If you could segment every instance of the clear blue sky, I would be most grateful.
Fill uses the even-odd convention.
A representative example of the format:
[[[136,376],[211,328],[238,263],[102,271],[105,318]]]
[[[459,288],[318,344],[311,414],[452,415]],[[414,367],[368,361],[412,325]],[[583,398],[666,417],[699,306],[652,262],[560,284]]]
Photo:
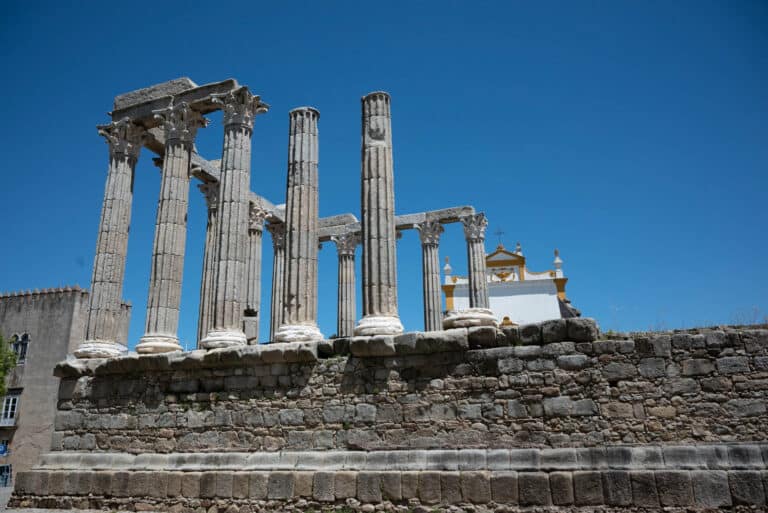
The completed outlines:
[[[396,201],[400,214],[471,203],[490,219],[487,250],[495,248],[499,228],[508,247],[520,240],[532,271],[551,268],[554,247],[561,249],[571,299],[585,314],[599,319],[604,329],[647,329],[759,320],[768,314],[768,274],[765,269],[768,168],[768,7],[765,2],[393,2],[378,6],[359,2],[217,3],[205,2],[7,2],[0,15],[2,172],[0,289],[5,291],[89,283],[107,164],[107,148],[94,126],[106,122],[114,95],[184,75],[201,84],[234,76],[272,105],[271,112],[257,120],[253,138],[252,189],[278,203],[284,201],[289,109],[308,104],[320,109],[320,215],[359,211],[360,97],[375,89],[392,94]],[[133,346],[143,332],[159,174],[145,149],[137,173],[124,297],[134,304],[130,341]],[[202,196],[192,188],[180,334],[186,343],[194,344],[205,215]],[[398,242],[401,317],[407,329],[422,329],[420,249],[417,234],[409,233]],[[320,251],[320,327],[326,335],[335,332],[336,258],[333,244]],[[454,224],[447,229],[440,250],[462,275],[467,267],[462,230]],[[219,158],[222,138],[219,115],[198,136],[198,148],[209,159]],[[265,235],[263,311],[268,313],[272,246]]]

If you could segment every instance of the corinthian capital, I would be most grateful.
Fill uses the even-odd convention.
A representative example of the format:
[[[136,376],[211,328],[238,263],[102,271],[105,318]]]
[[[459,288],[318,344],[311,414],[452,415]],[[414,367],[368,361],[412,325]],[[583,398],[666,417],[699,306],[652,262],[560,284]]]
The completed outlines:
[[[264,221],[268,213],[266,210],[251,203],[249,206],[249,233],[254,232],[262,232],[263,228]]]
[[[268,104],[261,102],[260,97],[252,94],[247,87],[242,87],[228,93],[212,95],[212,102],[222,106],[223,114],[223,122],[225,126],[232,125],[239,125],[247,128],[252,129],[255,116],[259,114],[267,112],[269,108]]]
[[[477,240],[484,240],[486,228],[488,223],[487,219],[483,213],[479,213],[463,217],[461,220],[464,226],[465,237],[468,241]]]
[[[97,126],[99,135],[105,137],[107,142],[110,146],[110,151],[113,156],[119,156],[126,157],[133,160],[137,159],[142,145],[145,132],[143,128],[133,123],[130,118],[126,117],[118,121],[105,125],[101,125]]]
[[[182,102],[164,109],[153,111],[154,118],[160,122],[164,130],[166,141],[178,140],[185,143],[193,143],[198,128],[207,126],[208,122],[200,113],[190,108],[186,102]]]
[[[441,223],[437,221],[425,221],[425,222],[417,224],[416,227],[418,229],[422,245],[438,245],[439,243],[440,235],[443,233],[444,229]]]
[[[198,187],[199,189],[204,195],[209,212],[210,211],[215,211],[218,206],[218,200],[219,182],[206,182],[208,183],[199,184]]]
[[[361,241],[361,236],[360,232],[350,232],[340,235],[331,237],[331,239],[336,245],[338,256],[354,256],[357,247]]]
[[[270,232],[273,246],[273,248],[276,252],[279,249],[284,249],[285,245],[285,223],[267,223],[266,228]]]

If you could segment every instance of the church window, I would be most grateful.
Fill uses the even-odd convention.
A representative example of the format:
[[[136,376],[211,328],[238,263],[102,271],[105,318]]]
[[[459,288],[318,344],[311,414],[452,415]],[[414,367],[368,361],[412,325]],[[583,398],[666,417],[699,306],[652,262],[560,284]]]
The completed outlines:
[[[14,335],[11,346],[17,357],[17,364],[22,364],[25,362],[29,343],[29,336],[26,332],[19,337],[18,335]]]

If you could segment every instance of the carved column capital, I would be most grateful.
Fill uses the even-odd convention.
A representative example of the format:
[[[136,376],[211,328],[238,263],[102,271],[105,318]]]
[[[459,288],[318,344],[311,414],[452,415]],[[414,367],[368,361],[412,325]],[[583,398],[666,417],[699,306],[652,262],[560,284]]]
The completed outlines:
[[[206,182],[208,183],[199,184],[198,187],[199,189],[204,195],[209,212],[217,210],[218,204],[218,200],[219,182]]]
[[[268,213],[268,211],[251,203],[249,205],[249,233],[256,232],[262,232],[263,230],[264,221]]]
[[[193,143],[198,128],[207,126],[208,120],[198,112],[190,108],[185,101],[167,108],[153,111],[154,118],[159,121],[164,130],[164,134],[167,142],[173,140],[178,140],[184,143]]]
[[[487,219],[483,213],[476,213],[478,214],[469,215],[461,219],[464,229],[465,237],[467,241],[484,241],[485,233],[488,223]]]
[[[252,129],[255,116],[268,111],[269,105],[261,101],[259,96],[252,94],[246,86],[227,93],[212,95],[212,101],[222,106],[223,114],[223,122],[225,126],[234,125],[238,125],[246,128],[250,130]]]
[[[331,239],[336,245],[337,251],[339,256],[354,256],[357,247],[361,242],[361,236],[360,232],[352,232],[330,237]]]
[[[141,127],[133,123],[130,118],[126,117],[118,121],[105,125],[101,125],[97,126],[98,134],[105,137],[110,147],[110,153],[114,156],[118,156],[125,157],[133,161],[137,160],[145,135],[145,130]]]
[[[285,245],[285,223],[267,223],[266,228],[270,232],[272,240],[273,248],[276,251],[280,249],[284,249]]]
[[[439,221],[425,221],[425,222],[417,224],[416,227],[419,232],[420,238],[422,245],[438,245],[441,234],[444,232],[444,228]]]

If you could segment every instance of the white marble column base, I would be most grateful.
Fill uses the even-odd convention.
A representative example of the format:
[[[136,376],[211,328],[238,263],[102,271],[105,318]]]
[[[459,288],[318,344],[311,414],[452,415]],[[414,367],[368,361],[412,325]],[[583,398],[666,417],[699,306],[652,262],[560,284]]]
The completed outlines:
[[[124,355],[127,353],[127,348],[121,344],[113,342],[103,341],[86,341],[80,344],[74,352],[74,356],[81,359],[100,358],[109,358]]]
[[[449,311],[443,321],[443,329],[462,328],[477,326],[491,326],[498,327],[498,322],[495,316],[491,310],[483,308],[469,308],[471,309],[458,311]]]
[[[138,354],[156,354],[183,350],[177,337],[158,335],[145,335],[140,340],[135,349]]]
[[[354,330],[354,335],[359,336],[386,335],[394,335],[402,333],[404,329],[399,317],[395,316],[370,315],[362,318],[357,324]]]
[[[311,325],[281,325],[274,337],[276,339],[272,342],[281,342],[285,343],[298,342],[307,342],[324,340],[324,338],[318,327]]]
[[[247,345],[247,339],[244,333],[239,330],[213,329],[208,334],[200,343],[202,348],[209,349],[222,348]]]

